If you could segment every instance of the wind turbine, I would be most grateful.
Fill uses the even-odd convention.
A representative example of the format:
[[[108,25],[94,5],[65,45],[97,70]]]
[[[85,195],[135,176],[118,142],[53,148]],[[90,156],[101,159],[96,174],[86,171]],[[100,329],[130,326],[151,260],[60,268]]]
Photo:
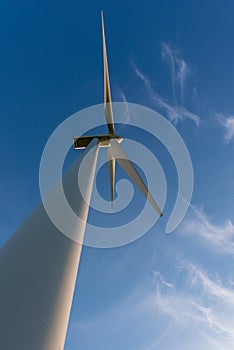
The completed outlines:
[[[119,144],[122,142],[123,138],[118,136],[115,132],[111,94],[108,65],[106,45],[104,23],[104,17],[103,12],[101,12],[102,26],[103,57],[104,69],[104,108],[105,114],[108,130],[108,134],[100,135],[86,136],[74,137],[74,148],[79,149],[87,147],[90,142],[95,138],[99,140],[99,147],[107,147],[107,160],[109,173],[111,194],[111,200],[113,205],[114,197],[115,171],[115,166],[116,160],[123,169],[140,190],[143,194],[149,201],[158,214],[162,217],[162,212],[157,204],[143,181],[130,160],[129,160],[127,155]]]
[[[4,245],[0,251],[0,349],[7,350],[63,350],[64,346],[80,258],[82,247],[82,240],[85,230],[95,173],[99,147],[107,147],[107,153],[111,187],[111,199],[113,203],[114,196],[115,161],[117,161],[148,199],[159,215],[162,215],[161,211],[134,167],[119,144],[123,139],[115,134],[106,50],[103,14],[102,15],[102,26],[104,69],[104,107],[108,130],[108,134],[104,135],[84,136],[73,139],[75,148],[87,148],[47,195],[54,203],[59,205],[58,195],[60,187],[63,186],[64,191],[75,212],[78,212],[80,217],[74,230],[79,233],[80,243],[69,238],[58,229],[52,222],[45,209],[43,203],[39,204]],[[82,162],[85,162],[86,175],[84,175],[82,193],[74,191],[77,181],[77,172]]]

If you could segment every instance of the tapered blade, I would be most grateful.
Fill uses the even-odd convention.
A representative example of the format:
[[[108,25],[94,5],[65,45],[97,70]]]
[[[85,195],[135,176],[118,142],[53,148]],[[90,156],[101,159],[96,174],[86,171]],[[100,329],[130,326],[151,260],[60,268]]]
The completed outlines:
[[[114,192],[115,174],[115,160],[113,156],[110,151],[110,147],[108,147],[107,150],[107,159],[108,167],[110,182],[111,200],[113,206],[114,196]]]
[[[143,181],[132,163],[128,158],[126,154],[121,147],[116,141],[117,140],[114,139],[110,140],[111,148],[110,146],[110,151],[112,155],[128,175],[144,195],[149,201],[150,203],[159,215],[160,216],[162,216],[162,213],[160,209]]]
[[[103,12],[101,12],[102,24],[102,30],[103,50],[104,71],[104,106],[106,121],[107,121],[108,129],[109,134],[114,134],[114,125],[113,116],[112,105],[111,94],[109,77],[108,66],[107,56],[106,47],[105,33],[104,26],[104,19]]]

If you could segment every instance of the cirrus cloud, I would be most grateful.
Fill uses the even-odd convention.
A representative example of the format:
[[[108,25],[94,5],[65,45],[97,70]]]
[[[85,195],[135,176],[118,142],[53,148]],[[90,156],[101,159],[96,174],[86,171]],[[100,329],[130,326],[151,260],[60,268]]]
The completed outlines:
[[[229,116],[228,117],[222,114],[218,114],[218,119],[223,127],[225,132],[224,139],[226,142],[230,142],[234,137],[234,117],[233,115]]]
[[[182,105],[174,105],[170,104],[167,100],[163,98],[157,93],[153,87],[153,85],[149,78],[139,69],[133,61],[131,61],[131,63],[136,75],[139,77],[144,84],[146,89],[146,93],[147,93],[151,103],[156,107],[162,110],[166,115],[170,121],[177,123],[186,119],[189,119],[193,121],[196,125],[197,126],[200,124],[201,120],[199,116],[197,114],[193,113],[186,108]]]

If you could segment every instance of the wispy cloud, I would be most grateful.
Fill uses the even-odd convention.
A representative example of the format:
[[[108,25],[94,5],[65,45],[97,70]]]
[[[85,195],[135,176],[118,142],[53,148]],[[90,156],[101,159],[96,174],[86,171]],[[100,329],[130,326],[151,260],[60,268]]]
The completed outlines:
[[[228,306],[234,306],[234,292],[233,287],[231,282],[228,282],[229,287],[223,285],[220,279],[213,280],[209,277],[205,271],[204,271],[198,266],[188,261],[183,261],[181,264],[182,269],[186,271],[187,275],[187,279],[190,287],[199,286],[203,293],[216,298],[221,301],[230,305]]]
[[[125,102],[125,109],[124,113],[125,123],[127,124],[133,119],[134,119],[135,116],[131,114],[129,108],[127,99],[125,94],[123,90],[119,87],[117,87],[116,91],[116,95],[120,97],[119,98],[124,104]]]
[[[198,347],[208,350],[219,349],[232,350],[234,338],[234,320],[232,316],[234,311],[234,290],[231,284],[224,285],[219,278],[213,276],[202,269],[197,265],[187,261],[182,261],[178,267],[177,281],[172,282],[164,277],[161,271],[155,270],[152,279],[134,289],[131,294],[104,314],[92,320],[79,322],[73,325],[73,332],[84,332],[85,337],[91,331],[94,339],[99,339],[101,334],[105,334],[104,338],[107,343],[116,336],[115,329],[118,329],[118,339],[128,331],[128,336],[132,341],[131,349],[141,349],[154,350],[163,348],[172,348],[176,350],[189,348],[194,350]],[[115,348],[124,344],[118,343]],[[178,331],[181,335],[178,340]]]
[[[140,70],[133,61],[131,61],[132,65],[133,68],[136,74],[141,80],[144,84],[147,90],[147,92],[151,102],[152,103],[163,111],[169,119],[169,120],[174,122],[176,123],[185,119],[190,119],[194,121],[197,126],[200,124],[200,117],[197,115],[191,112],[183,106],[173,105],[169,103],[163,98],[155,91],[151,82],[149,78],[143,73]]]
[[[232,349],[232,345],[234,340],[234,321],[230,321],[234,308],[234,291],[231,286],[224,286],[221,282],[210,277],[196,265],[184,261],[180,274],[184,275],[186,285],[184,284],[179,288],[175,286],[172,289],[171,284],[166,289],[164,281],[158,282],[155,290],[147,295],[144,301],[144,305],[152,311],[159,311],[166,315],[169,319],[175,323],[173,329],[177,323],[179,329],[193,329],[194,339],[195,341],[196,333],[204,336],[210,344],[214,345],[219,349]],[[203,348],[204,346],[204,340],[203,338]]]
[[[234,137],[234,116],[230,116],[228,117],[221,114],[218,114],[218,119],[223,127],[224,127],[225,132],[224,139],[226,142],[230,142]]]
[[[185,219],[181,227],[180,232],[193,235],[201,237],[203,241],[208,243],[213,247],[220,253],[227,253],[234,254],[234,226],[231,220],[227,220],[223,225],[214,225],[211,221],[207,216],[202,210],[198,209],[194,206],[190,206],[193,210],[193,215],[189,219]]]
[[[166,287],[173,288],[173,284],[165,280],[161,273],[158,271],[154,271],[153,275],[153,279],[154,283],[159,283],[160,285],[164,285]]]
[[[164,43],[162,43],[162,47],[161,54],[163,59],[169,64],[171,72],[171,79],[173,94],[173,98],[175,104],[176,102],[175,90],[176,78],[176,69],[175,54],[172,50],[170,46]]]
[[[180,104],[183,105],[184,103],[184,89],[188,74],[189,70],[188,64],[185,61],[182,57],[180,57],[178,50],[172,48],[169,44],[163,43],[162,44],[162,48],[161,53],[162,57],[169,65],[171,73],[171,79],[173,95],[173,100],[174,104],[177,104],[177,87],[179,88],[180,96]]]

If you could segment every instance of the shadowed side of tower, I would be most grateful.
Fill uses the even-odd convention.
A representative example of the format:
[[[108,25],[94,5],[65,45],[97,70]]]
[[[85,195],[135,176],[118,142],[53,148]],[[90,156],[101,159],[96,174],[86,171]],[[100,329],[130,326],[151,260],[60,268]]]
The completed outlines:
[[[74,290],[82,246],[82,240],[80,244],[68,238],[57,229],[49,218],[43,204],[39,204],[31,214],[0,250],[0,349],[7,350],[62,350],[64,346]],[[93,184],[99,147],[98,140],[94,139],[86,149],[83,154],[65,174],[62,179],[65,194],[68,200],[72,205],[75,212],[82,212],[82,221],[78,221],[75,230],[83,237],[86,223]],[[82,189],[85,199],[77,189],[77,176],[79,167],[83,159],[89,152],[85,166],[87,170],[86,188]],[[52,192],[56,199],[56,186]]]

